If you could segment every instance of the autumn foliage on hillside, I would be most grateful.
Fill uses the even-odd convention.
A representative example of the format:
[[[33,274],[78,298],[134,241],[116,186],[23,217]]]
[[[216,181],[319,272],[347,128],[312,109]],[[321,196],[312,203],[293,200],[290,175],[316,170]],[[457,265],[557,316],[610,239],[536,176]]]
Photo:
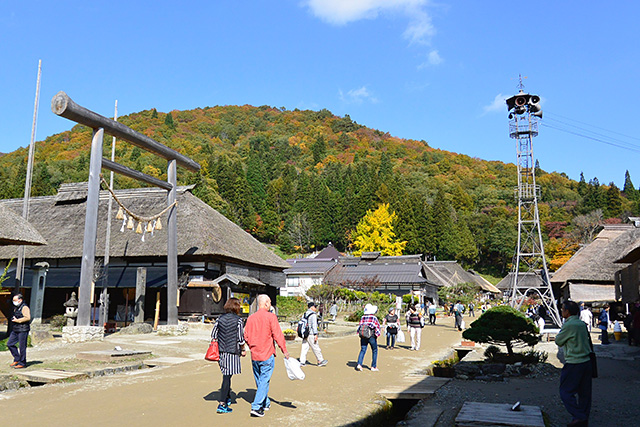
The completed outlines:
[[[508,269],[515,250],[517,208],[513,189],[517,184],[516,165],[483,160],[430,147],[426,141],[402,139],[355,123],[349,116],[337,117],[329,111],[289,110],[265,106],[255,107],[245,105],[209,107],[164,113],[152,109],[121,117],[119,121],[192,158],[203,166],[198,174],[178,170],[179,185],[196,184],[193,193],[264,242],[273,243],[290,252],[322,247],[331,241],[341,251],[353,243],[349,239],[363,217],[383,204],[396,216],[394,230],[397,242],[407,242],[402,253],[423,253],[440,260],[455,259],[479,269],[503,273]],[[584,239],[582,217],[598,210],[602,220],[638,213],[638,193],[628,175],[622,193],[615,185],[601,186],[597,179],[574,181],[559,173],[547,173],[537,167],[537,183],[541,185],[540,218],[548,245],[547,255],[552,266],[560,266]],[[32,195],[53,195],[61,183],[87,181],[92,130],[78,124],[70,130],[49,137],[37,144]],[[23,196],[27,149],[23,148],[0,157],[0,198],[14,198]],[[125,142],[117,141],[116,162],[166,180],[166,161]],[[115,188],[139,187],[139,182],[117,175]],[[110,153],[111,137],[105,137],[105,153]]]

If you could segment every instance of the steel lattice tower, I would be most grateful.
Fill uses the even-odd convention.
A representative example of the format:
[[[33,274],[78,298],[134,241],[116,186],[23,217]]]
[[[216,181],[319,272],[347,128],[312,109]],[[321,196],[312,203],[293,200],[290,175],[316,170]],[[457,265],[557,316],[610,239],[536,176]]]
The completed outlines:
[[[540,186],[536,184],[534,159],[532,145],[532,138],[538,135],[538,119],[542,117],[542,111],[539,104],[540,96],[524,93],[520,84],[520,93],[506,100],[509,113],[509,131],[510,137],[516,140],[518,185],[514,192],[518,203],[518,235],[515,259],[512,272],[513,279],[510,298],[510,302],[512,306],[519,308],[527,295],[533,293],[537,293],[554,323],[559,327],[562,323],[551,285],[544,252],[538,207],[538,199],[540,195]],[[532,284],[523,280],[525,276],[535,276],[537,284]]]

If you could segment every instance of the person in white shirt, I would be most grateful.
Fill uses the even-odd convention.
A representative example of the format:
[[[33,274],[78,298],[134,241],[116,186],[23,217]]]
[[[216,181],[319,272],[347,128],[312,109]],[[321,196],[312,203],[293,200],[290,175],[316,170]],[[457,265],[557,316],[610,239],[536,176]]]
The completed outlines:
[[[581,305],[580,318],[587,326],[587,327],[590,333],[591,331],[593,315],[590,309],[586,307],[585,306],[583,302]]]

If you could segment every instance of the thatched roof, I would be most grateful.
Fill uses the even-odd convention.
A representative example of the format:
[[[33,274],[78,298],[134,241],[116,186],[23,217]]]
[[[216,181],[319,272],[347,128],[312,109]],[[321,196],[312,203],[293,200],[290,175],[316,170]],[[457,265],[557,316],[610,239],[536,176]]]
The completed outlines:
[[[578,302],[612,302],[616,301],[615,294],[615,289],[613,285],[578,284],[571,283],[569,286],[569,293],[571,300]]]
[[[636,229],[631,225],[615,224],[617,225],[606,225],[603,229],[589,245],[583,247],[551,277],[551,282],[563,285],[569,282],[598,283],[614,283],[615,272],[624,268],[629,264],[615,263],[625,247],[629,245],[631,239]]]
[[[464,270],[456,261],[425,261],[424,264],[427,278],[440,286],[454,286],[463,283],[472,283],[476,284],[486,291],[496,293],[500,292],[497,288],[477,273]]]
[[[618,259],[614,262],[619,263],[633,263],[640,259],[640,228],[634,228],[634,229],[624,234],[624,239],[626,240],[626,244],[621,239],[620,243],[625,247],[623,247],[618,255]]]
[[[542,286],[543,282],[541,276],[533,272],[520,272],[518,279],[518,288],[536,288]],[[496,286],[499,289],[503,292],[505,291],[509,291],[512,289],[514,272],[509,272],[507,276],[502,279]]]
[[[177,212],[178,256],[211,256],[233,261],[280,270],[288,267],[287,263],[242,229],[192,194],[191,187],[178,187],[177,192]],[[26,259],[51,259],[78,258],[82,256],[82,251],[86,205],[86,195],[81,190],[87,183],[63,186],[57,196],[36,197],[32,199],[30,207],[30,220],[40,231],[49,244],[47,246],[30,248],[26,253]],[[123,222],[114,218],[118,207],[114,202],[110,252],[111,258],[167,256],[167,213],[162,218],[163,229],[155,231],[154,235],[146,234],[143,242],[140,235],[131,230],[120,231]],[[154,216],[166,207],[167,191],[156,188],[140,188],[125,190],[117,190],[116,195],[128,209],[142,216]],[[104,254],[107,216],[108,192],[102,191],[100,195],[97,248],[96,255]],[[21,209],[21,200],[0,200],[0,205],[14,211]],[[16,256],[16,249],[0,248],[0,259],[9,259]]]
[[[0,206],[0,246],[9,245],[47,245],[46,241],[33,225],[28,222],[19,215],[13,211]],[[20,208],[23,206],[20,203]]]

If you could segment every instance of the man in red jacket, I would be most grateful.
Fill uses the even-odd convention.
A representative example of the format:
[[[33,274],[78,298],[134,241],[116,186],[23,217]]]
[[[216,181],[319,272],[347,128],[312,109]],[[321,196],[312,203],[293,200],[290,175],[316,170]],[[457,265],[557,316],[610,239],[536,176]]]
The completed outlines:
[[[269,312],[271,301],[268,295],[261,294],[257,296],[258,310],[248,318],[244,330],[244,336],[251,352],[252,366],[257,389],[254,400],[251,405],[251,416],[258,417],[264,417],[264,411],[270,409],[270,401],[268,397],[269,386],[275,363],[275,356],[276,352],[274,342],[279,346],[286,359],[290,358],[286,346],[284,336],[279,325],[276,314]]]

